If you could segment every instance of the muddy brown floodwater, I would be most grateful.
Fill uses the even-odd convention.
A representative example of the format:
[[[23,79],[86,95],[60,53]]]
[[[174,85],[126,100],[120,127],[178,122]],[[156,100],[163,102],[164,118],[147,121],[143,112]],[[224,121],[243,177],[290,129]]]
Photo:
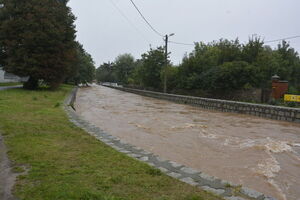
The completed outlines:
[[[251,188],[281,200],[300,200],[300,124],[277,121],[259,118],[251,116],[210,111],[199,108],[141,96],[99,86],[94,87],[79,90],[76,103],[77,111],[83,118],[110,134],[162,157],[188,166],[225,180]]]

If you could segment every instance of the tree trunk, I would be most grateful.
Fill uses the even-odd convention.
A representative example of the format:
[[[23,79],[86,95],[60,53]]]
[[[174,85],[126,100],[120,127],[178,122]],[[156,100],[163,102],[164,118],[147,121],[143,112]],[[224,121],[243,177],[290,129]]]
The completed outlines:
[[[32,77],[30,77],[27,82],[26,82],[23,84],[23,88],[29,90],[34,90],[38,88],[38,79],[36,79]]]

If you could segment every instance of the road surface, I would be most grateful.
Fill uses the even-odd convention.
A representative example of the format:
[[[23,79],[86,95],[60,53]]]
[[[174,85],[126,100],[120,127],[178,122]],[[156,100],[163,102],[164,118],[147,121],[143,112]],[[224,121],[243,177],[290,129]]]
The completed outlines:
[[[9,89],[20,88],[24,86],[20,85],[18,86],[0,86],[0,90],[5,90]]]

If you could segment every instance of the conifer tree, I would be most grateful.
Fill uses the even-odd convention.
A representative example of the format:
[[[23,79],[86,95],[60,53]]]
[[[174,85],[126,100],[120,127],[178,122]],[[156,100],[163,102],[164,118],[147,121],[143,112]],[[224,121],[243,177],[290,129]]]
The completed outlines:
[[[29,81],[23,85],[28,89],[33,89],[37,88],[39,80],[42,80],[54,89],[58,87],[70,73],[73,65],[76,60],[75,27],[73,25],[75,18],[67,4],[67,0],[0,0],[4,6],[0,6],[0,63],[6,71],[21,76],[29,76]]]

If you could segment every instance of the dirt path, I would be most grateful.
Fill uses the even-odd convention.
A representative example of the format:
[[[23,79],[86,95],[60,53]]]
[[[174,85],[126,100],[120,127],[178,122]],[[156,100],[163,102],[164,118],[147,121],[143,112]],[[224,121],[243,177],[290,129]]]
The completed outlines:
[[[7,156],[7,150],[4,143],[4,139],[0,132],[0,200],[14,200],[17,198],[14,198],[12,194],[12,190],[16,180],[17,175],[13,173],[12,172],[11,165],[9,160]],[[16,88],[20,88],[22,86],[10,86],[8,87],[0,87],[0,90],[3,90]]]
[[[4,142],[3,136],[0,133],[0,199],[3,200],[15,200],[11,192],[16,180],[16,175],[12,173],[11,165],[6,153],[7,151]]]

